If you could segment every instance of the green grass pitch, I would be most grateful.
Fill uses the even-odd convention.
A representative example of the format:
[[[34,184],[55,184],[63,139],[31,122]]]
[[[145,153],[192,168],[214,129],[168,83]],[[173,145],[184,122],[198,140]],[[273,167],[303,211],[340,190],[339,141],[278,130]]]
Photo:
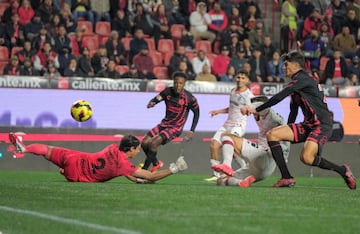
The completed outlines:
[[[59,173],[51,172],[1,171],[0,176],[0,233],[13,234],[32,233],[36,234],[73,233],[97,234],[102,233],[122,233],[126,234],[145,233],[153,234],[218,233],[269,233],[273,234],[282,233],[360,233],[360,195],[358,190],[353,191],[348,189],[340,177],[297,177],[297,185],[293,188],[273,188],[269,187],[279,178],[272,177],[255,184],[251,188],[221,187],[203,180],[209,175],[178,174],[151,185],[132,184],[124,178],[118,178],[105,183],[67,183]]]

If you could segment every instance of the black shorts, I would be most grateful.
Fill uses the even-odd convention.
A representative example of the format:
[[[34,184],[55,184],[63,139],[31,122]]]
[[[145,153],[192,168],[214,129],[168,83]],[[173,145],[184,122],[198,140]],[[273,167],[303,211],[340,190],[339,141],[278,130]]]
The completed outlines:
[[[331,135],[332,133],[332,126],[327,125],[323,124],[316,124],[299,123],[295,124],[290,124],[288,125],[292,130],[294,134],[294,139],[293,143],[298,143],[308,141],[312,141],[318,144],[319,149],[318,150],[318,156],[319,154],[320,156],[322,147]]]
[[[147,134],[148,136],[153,137],[157,135],[161,136],[162,140],[162,144],[164,145],[176,138],[180,136],[182,132],[182,128],[172,127],[164,127],[159,124],[160,125],[158,125],[150,130]]]

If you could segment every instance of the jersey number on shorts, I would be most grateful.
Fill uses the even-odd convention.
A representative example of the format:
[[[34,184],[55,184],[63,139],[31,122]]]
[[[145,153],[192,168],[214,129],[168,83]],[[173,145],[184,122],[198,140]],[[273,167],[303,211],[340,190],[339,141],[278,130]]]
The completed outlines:
[[[101,165],[92,164],[92,170],[93,174],[96,174],[96,170],[99,170],[104,168],[105,166],[105,160],[102,158],[98,158],[97,160],[100,164]]]

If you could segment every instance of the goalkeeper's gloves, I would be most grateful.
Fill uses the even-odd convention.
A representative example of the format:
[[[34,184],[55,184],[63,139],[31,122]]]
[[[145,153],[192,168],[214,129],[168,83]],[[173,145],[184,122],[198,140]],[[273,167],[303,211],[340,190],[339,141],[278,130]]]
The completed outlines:
[[[188,167],[186,161],[184,160],[184,156],[180,156],[175,163],[171,163],[169,168],[172,173],[173,174],[186,170]]]

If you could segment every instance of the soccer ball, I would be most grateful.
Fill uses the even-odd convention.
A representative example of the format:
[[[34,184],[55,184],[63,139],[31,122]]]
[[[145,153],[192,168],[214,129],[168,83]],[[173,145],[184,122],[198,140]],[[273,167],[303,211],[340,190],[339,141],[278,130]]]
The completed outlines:
[[[74,102],[71,107],[71,115],[73,119],[79,122],[84,122],[91,118],[92,114],[92,108],[91,104],[87,101],[83,100],[79,100],[75,102]]]

